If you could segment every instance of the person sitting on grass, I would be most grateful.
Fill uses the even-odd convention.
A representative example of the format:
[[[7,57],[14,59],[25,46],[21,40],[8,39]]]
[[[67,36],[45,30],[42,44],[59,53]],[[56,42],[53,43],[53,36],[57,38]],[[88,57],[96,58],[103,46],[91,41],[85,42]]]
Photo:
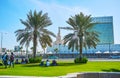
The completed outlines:
[[[15,64],[20,64],[20,63],[17,58],[15,61]]]
[[[21,64],[26,64],[25,60],[24,59],[23,57],[21,60]]]
[[[57,66],[57,61],[55,60],[53,60],[51,65],[53,66]]]
[[[50,66],[50,63],[48,59],[46,61],[46,66]]]
[[[26,65],[28,63],[28,59],[26,57],[25,61]]]
[[[41,61],[39,65],[42,66],[44,66],[44,61]]]

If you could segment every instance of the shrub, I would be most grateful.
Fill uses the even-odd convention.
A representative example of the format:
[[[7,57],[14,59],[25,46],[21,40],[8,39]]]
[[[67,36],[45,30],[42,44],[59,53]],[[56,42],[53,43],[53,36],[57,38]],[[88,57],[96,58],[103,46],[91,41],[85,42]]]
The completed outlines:
[[[40,63],[42,59],[42,57],[38,57],[34,58],[29,58],[29,63]]]
[[[78,57],[74,59],[74,62],[77,63],[87,63],[88,59],[85,57],[80,57],[82,58]]]
[[[2,62],[1,64],[0,62],[0,66],[3,66]]]

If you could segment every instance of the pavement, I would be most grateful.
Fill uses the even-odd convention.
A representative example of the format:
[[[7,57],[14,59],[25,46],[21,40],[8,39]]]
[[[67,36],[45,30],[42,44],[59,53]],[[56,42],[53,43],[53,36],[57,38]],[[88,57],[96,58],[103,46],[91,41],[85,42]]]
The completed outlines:
[[[115,59],[103,58],[88,58],[89,61],[120,61],[120,57],[119,59]],[[63,61],[64,62],[69,61],[74,62],[74,58],[70,58],[66,59],[56,59],[56,61]],[[48,60],[52,60],[54,59],[50,59]],[[44,59],[42,60],[47,60],[45,59]]]
[[[120,61],[120,59],[115,59],[103,58],[90,58],[87,60],[92,61]]]

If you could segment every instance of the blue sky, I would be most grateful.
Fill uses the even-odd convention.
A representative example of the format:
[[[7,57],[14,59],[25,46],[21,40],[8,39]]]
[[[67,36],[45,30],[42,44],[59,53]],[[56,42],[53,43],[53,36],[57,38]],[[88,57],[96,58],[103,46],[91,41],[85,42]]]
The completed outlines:
[[[72,16],[81,12],[82,12],[88,15],[90,14],[93,16],[91,17],[104,16],[113,16],[114,32],[114,40],[115,44],[120,44],[120,37],[119,33],[120,29],[120,11],[119,7],[120,3],[120,0],[0,0],[0,32],[4,33],[3,34],[3,47],[5,47],[9,49],[13,49],[15,45],[20,45],[18,44],[20,43],[16,42],[16,38],[14,32],[19,29],[24,28],[24,26],[20,23],[19,19],[27,20],[26,19],[26,15],[30,10],[30,8],[33,12],[34,10],[41,11],[42,9],[43,13],[48,13],[48,15],[52,21],[53,24],[48,28],[56,34],[57,34],[58,30],[58,27],[68,26],[68,24],[66,22],[70,16]],[[61,32],[62,38],[67,32],[68,34],[68,31],[62,30]],[[55,40],[54,38],[53,40]]]

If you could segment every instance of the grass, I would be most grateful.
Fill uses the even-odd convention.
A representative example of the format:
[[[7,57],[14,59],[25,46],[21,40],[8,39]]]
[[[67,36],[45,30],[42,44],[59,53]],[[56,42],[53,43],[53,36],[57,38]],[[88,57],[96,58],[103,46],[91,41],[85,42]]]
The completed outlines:
[[[75,64],[72,62],[57,62],[59,63],[58,66],[53,66],[45,67],[39,66],[39,64],[38,63],[32,64],[23,64],[15,65],[15,68],[10,68],[4,69],[4,66],[0,66],[0,75],[18,75],[22,76],[20,75],[25,76],[57,76],[66,75],[67,73],[82,72],[120,72],[120,62],[106,62],[108,61],[104,62],[100,62],[96,61],[98,62],[89,62],[86,64]]]

